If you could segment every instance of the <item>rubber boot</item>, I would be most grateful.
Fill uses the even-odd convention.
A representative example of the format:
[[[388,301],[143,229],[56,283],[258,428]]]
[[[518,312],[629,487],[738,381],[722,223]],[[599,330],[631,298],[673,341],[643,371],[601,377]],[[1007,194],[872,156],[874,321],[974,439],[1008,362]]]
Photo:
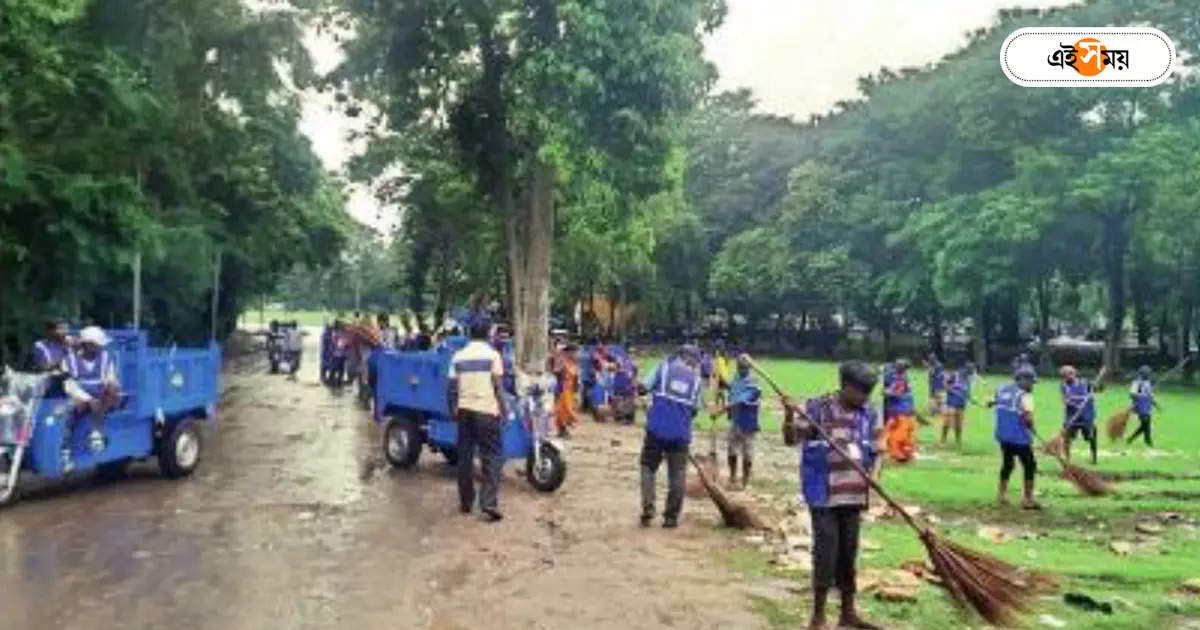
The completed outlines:
[[[822,588],[814,589],[812,614],[808,628],[810,630],[828,630],[828,626],[826,622],[826,605],[828,593],[828,589]]]
[[[729,470],[729,488],[736,488],[738,483],[737,466],[737,462],[738,458],[735,456],[728,456],[727,459]]]
[[[751,476],[752,464],[751,460],[747,459],[743,463],[743,475],[742,482],[743,488],[748,487],[750,480]]]
[[[1008,485],[1007,481],[1002,480],[998,482],[997,504],[1002,505],[1009,505],[1008,494]]]

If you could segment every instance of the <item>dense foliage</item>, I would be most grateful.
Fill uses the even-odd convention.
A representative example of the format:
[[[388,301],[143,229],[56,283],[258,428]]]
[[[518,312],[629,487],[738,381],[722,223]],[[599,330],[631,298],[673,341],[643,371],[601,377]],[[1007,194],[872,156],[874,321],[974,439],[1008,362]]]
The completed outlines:
[[[143,261],[143,324],[166,338],[193,343],[207,339],[215,261],[220,254],[220,331],[227,332],[246,303],[269,288],[279,274],[301,260],[319,265],[338,255],[345,219],[342,194],[328,179],[297,126],[299,104],[296,89],[313,79],[294,12],[250,10],[238,0],[0,0],[0,275],[6,281],[0,323],[6,353],[19,352],[52,313],[119,327],[132,320],[131,262],[139,251]]]

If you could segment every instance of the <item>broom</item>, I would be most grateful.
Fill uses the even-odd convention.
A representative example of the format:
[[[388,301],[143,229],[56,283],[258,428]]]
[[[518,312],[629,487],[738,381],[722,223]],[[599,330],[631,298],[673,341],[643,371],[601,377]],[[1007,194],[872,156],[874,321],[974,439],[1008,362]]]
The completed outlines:
[[[769,531],[776,529],[745,504],[732,499],[708,476],[708,472],[693,455],[689,454],[689,459],[697,472],[702,486],[718,509],[726,526],[741,529],[751,529]]]
[[[1073,426],[1084,410],[1089,402],[1095,402],[1094,393],[1089,393],[1079,405],[1078,409],[1059,432],[1054,437],[1043,444],[1043,450],[1050,455],[1057,457],[1066,453],[1065,445],[1067,433],[1070,427]],[[1097,386],[1096,391],[1101,391],[1103,388],[1103,381],[1107,372],[1107,366],[1102,366],[1095,379]]]
[[[1066,461],[1063,455],[1061,432],[1054,440],[1059,442],[1056,447],[1045,441],[1035,429],[1031,428],[1033,434],[1043,446],[1043,450],[1054,457],[1059,463],[1062,468],[1061,476],[1069,481],[1083,494],[1090,496],[1101,496],[1111,492],[1111,486],[1096,473]]]
[[[1055,586],[1054,580],[1049,576],[1027,571],[993,557],[969,549],[936,534],[929,528],[918,523],[913,516],[891,497],[881,485],[855,460],[851,458],[835,441],[831,440],[819,423],[811,424],[832,449],[849,462],[864,480],[918,535],[938,576],[955,604],[961,608],[972,610],[992,625],[1010,626],[1018,622],[1020,614],[1029,612],[1031,600],[1039,593],[1047,591]],[[780,386],[755,363],[751,362],[751,366],[782,397],[786,396]],[[803,414],[803,410],[793,407],[794,412]]]

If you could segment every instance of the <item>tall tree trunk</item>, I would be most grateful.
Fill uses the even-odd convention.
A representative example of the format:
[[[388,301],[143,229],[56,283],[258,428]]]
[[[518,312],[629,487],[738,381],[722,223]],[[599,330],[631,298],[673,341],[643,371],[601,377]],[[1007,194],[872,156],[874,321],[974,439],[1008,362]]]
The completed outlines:
[[[1102,245],[1103,267],[1108,293],[1107,326],[1104,356],[1104,366],[1108,368],[1108,374],[1115,376],[1120,370],[1120,358],[1124,324],[1126,313],[1125,266],[1125,258],[1127,239],[1125,232],[1125,217],[1120,214],[1110,214],[1103,219],[1102,232]]]
[[[1133,282],[1131,286],[1130,296],[1133,302],[1134,312],[1134,321],[1136,332],[1137,342],[1140,347],[1144,347],[1149,345],[1151,332],[1149,307],[1145,293],[1144,286],[1139,282]]]
[[[943,324],[941,308],[935,301],[932,313],[932,324],[930,334],[931,349],[940,359],[945,360],[945,354],[943,334]]]
[[[554,219],[554,178],[552,170],[545,164],[538,162],[533,165],[526,193],[521,201],[509,215],[506,227],[509,264],[512,268],[514,303],[514,345],[515,363],[528,372],[544,364],[548,355],[549,297],[550,269]]]
[[[1167,339],[1169,324],[1167,309],[1161,307],[1159,314],[1160,314],[1159,321],[1157,328],[1158,336],[1160,358],[1167,359],[1170,355],[1170,349]]]
[[[1051,334],[1050,329],[1050,323],[1051,315],[1050,311],[1051,293],[1049,287],[1049,279],[1043,278],[1036,283],[1036,298],[1038,307],[1039,327],[1039,335],[1043,341],[1049,340]]]
[[[1190,355],[1191,349],[1191,339],[1193,324],[1194,306],[1190,300],[1186,300],[1184,306],[1179,328],[1181,358]],[[1193,383],[1196,366],[1195,365],[1196,361],[1194,360],[1186,365],[1184,369],[1184,380],[1189,386]]]
[[[977,347],[977,353],[976,362],[979,369],[982,370],[986,369],[990,363],[991,357],[990,349],[992,340],[992,320],[993,318],[990,300],[986,299],[982,301],[980,314],[979,329],[978,333],[979,343]]]

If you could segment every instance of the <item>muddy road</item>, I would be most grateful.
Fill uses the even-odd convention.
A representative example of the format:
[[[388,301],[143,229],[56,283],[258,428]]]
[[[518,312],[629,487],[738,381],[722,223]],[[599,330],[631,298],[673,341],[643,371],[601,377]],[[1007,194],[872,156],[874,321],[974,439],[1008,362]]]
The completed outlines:
[[[557,494],[539,495],[523,480],[523,464],[508,463],[501,488],[502,523],[491,525],[458,513],[453,475],[438,456],[426,453],[416,471],[392,471],[381,463],[378,432],[349,394],[338,396],[319,385],[310,347],[298,382],[267,374],[264,361],[243,361],[226,372],[222,415],[205,435],[203,462],[193,478],[176,482],[160,478],[152,461],[135,466],[128,479],[106,484],[89,478],[32,490],[0,514],[0,628],[247,630],[308,628],[403,629],[531,628],[700,629],[765,627],[749,610],[742,583],[713,553],[732,544],[730,536],[717,531],[711,503],[689,499],[680,530],[638,529],[636,458],[642,430],[586,423],[567,446],[568,478]]]

